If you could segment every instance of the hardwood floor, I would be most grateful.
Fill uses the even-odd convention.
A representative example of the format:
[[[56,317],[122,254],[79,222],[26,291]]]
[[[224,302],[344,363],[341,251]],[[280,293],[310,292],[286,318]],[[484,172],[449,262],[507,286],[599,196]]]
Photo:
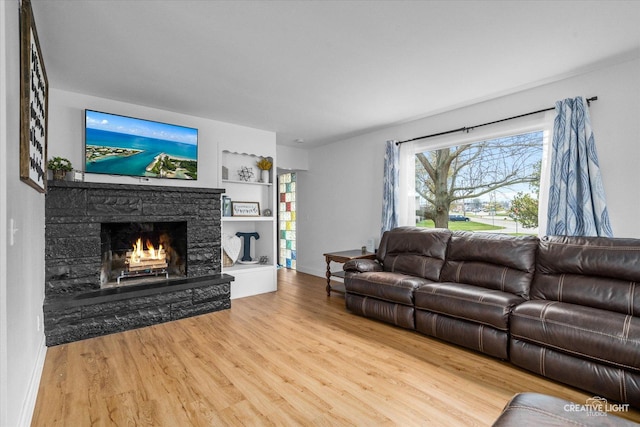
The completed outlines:
[[[341,295],[325,296],[325,279],[280,269],[278,292],[233,300],[232,309],[145,328],[48,348],[32,426],[75,426],[148,425],[152,426],[303,425],[338,426],[345,425],[382,426],[488,426],[497,418],[505,404],[515,393],[529,391],[545,393],[582,403],[592,395],[539,377],[501,361],[405,330],[347,313]],[[634,410],[621,415],[640,422],[640,412]]]

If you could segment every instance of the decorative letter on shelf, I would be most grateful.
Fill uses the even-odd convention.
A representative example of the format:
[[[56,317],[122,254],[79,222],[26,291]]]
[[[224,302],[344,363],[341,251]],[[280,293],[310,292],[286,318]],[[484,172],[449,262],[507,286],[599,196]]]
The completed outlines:
[[[243,256],[241,261],[248,262],[252,261],[250,254],[250,249],[251,237],[254,237],[256,240],[260,238],[259,234],[256,232],[237,232],[236,235],[237,236],[244,239],[243,242]]]

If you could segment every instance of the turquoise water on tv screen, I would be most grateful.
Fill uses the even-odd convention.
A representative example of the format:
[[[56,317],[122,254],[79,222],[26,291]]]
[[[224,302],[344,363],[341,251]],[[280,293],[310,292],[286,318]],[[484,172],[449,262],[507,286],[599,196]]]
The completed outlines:
[[[197,145],[191,143],[179,142],[97,129],[87,127],[85,131],[86,145],[107,148],[114,153],[116,149],[133,150],[141,151],[130,155],[111,155],[99,157],[93,161],[86,160],[85,171],[89,173],[101,173],[118,175],[151,176],[156,176],[146,171],[147,167],[154,162],[155,158],[162,153],[174,158],[197,161]]]

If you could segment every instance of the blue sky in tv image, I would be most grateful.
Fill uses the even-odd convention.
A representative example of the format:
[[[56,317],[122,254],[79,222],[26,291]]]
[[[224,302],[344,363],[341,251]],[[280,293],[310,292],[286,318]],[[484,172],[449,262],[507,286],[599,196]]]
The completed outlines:
[[[198,129],[135,118],[88,110],[86,110],[86,127],[88,128],[133,135],[150,138],[178,142],[195,145],[197,144]]]

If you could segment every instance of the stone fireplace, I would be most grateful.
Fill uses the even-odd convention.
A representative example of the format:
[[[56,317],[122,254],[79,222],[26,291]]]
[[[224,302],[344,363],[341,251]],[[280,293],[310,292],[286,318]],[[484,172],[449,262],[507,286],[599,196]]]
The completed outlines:
[[[50,181],[46,198],[45,265],[45,335],[48,346],[60,344],[229,308],[231,275],[221,274],[221,225],[220,196],[224,190],[212,189]]]

